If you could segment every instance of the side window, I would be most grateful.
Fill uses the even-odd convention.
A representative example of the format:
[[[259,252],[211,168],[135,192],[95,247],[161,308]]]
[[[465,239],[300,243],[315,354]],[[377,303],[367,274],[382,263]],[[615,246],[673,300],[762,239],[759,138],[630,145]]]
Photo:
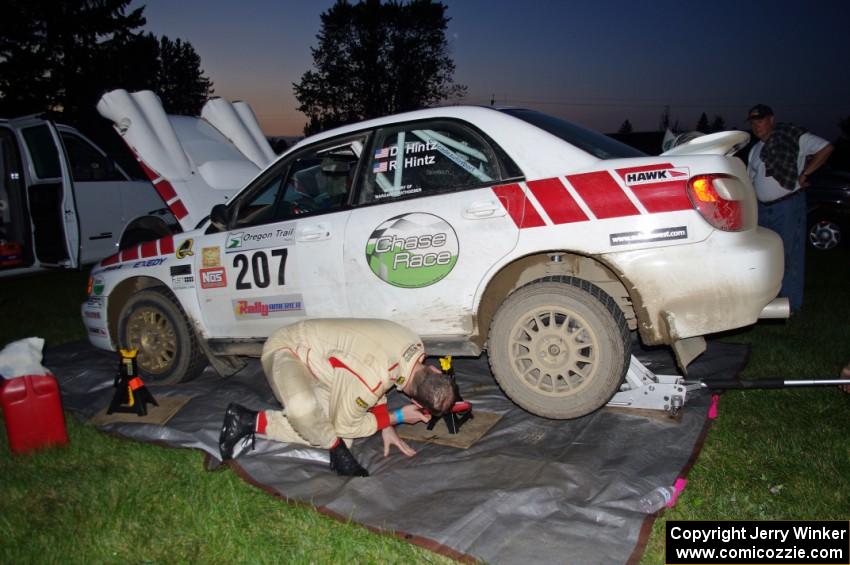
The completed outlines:
[[[496,155],[492,147],[479,135],[469,128],[454,122],[414,123],[404,127],[386,128],[378,131],[373,153],[367,166],[363,191],[360,196],[360,204],[414,195],[426,195],[487,185],[499,180],[500,174]]]
[[[21,130],[29,152],[35,172],[36,176],[41,179],[57,178],[61,176],[61,168],[57,148],[50,131],[47,125],[39,125],[37,126],[25,128]]]
[[[61,134],[70,163],[73,180],[77,182],[108,181],[119,181],[126,180],[117,169],[112,161],[101,153],[87,141],[75,135],[63,131]]]
[[[324,213],[338,210],[347,205],[360,158],[365,144],[365,136],[358,137],[306,149],[290,157],[277,172],[261,180],[259,184],[239,206],[235,226],[250,226],[286,220],[307,214]]]

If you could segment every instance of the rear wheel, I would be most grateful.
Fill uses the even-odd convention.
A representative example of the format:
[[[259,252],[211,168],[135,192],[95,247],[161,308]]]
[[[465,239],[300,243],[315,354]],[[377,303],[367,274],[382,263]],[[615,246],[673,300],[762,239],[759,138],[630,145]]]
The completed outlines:
[[[119,323],[119,342],[122,349],[137,349],[137,364],[142,376],[145,381],[163,384],[175,384],[193,379],[201,373],[207,364],[207,359],[200,347],[186,316],[174,297],[169,293],[155,289],[148,289],[135,294],[127,302],[121,312]]]
[[[489,338],[489,358],[494,377],[505,392],[516,404],[536,415],[559,419],[575,418],[588,414],[605,404],[616,391],[628,366],[630,337],[624,315],[614,301],[598,287],[586,281],[571,277],[547,277],[524,286],[509,296],[496,313],[491,326]]]

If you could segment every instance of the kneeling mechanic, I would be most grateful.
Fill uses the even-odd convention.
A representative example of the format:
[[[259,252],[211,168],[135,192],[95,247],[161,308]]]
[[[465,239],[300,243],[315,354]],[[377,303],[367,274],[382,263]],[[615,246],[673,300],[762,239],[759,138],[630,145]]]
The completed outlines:
[[[277,331],[265,343],[261,359],[266,377],[283,410],[252,411],[235,403],[230,404],[226,411],[219,442],[222,460],[231,459],[237,442],[256,433],[273,440],[330,449],[330,468],[341,475],[368,477],[368,473],[347,449],[352,439],[368,437],[381,430],[385,457],[394,445],[408,457],[417,453],[397,435],[394,426],[403,423],[427,422],[449,410],[455,401],[455,393],[451,381],[443,376],[437,368],[424,363],[424,345],[415,333],[397,323],[372,319],[314,319],[302,321]],[[393,386],[415,401],[390,413],[387,407],[386,394]]]

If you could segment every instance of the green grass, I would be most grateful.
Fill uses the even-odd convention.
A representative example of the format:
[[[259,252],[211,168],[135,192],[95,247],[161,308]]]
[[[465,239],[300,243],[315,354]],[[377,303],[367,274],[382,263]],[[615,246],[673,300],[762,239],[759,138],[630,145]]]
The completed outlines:
[[[240,480],[232,471],[205,472],[199,451],[166,448],[120,439],[102,433],[68,415],[69,446],[15,457],[9,453],[4,429],[0,431],[0,563],[62,562],[87,563],[201,562],[205,563],[356,562],[376,563],[447,562],[443,558],[395,538],[372,533],[362,527],[333,520],[309,508],[288,504]],[[819,389],[726,392],[721,398],[719,419],[712,428],[678,505],[656,521],[642,563],[663,563],[664,520],[846,519],[850,518],[850,398],[832,387]],[[810,255],[805,309],[790,321],[766,323],[728,334],[722,339],[752,344],[752,357],[743,378],[833,377],[850,358],[850,252]],[[85,273],[55,273],[2,281],[0,343],[35,335],[46,338],[48,347],[85,337],[79,314],[86,281]]]

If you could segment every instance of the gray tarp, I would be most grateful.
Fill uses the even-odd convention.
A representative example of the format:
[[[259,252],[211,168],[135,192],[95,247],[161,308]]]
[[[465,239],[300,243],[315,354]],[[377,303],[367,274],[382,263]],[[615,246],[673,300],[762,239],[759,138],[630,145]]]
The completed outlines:
[[[638,498],[658,485],[671,485],[698,450],[710,398],[705,392],[691,396],[679,420],[606,409],[573,421],[555,421],[532,416],[512,404],[494,383],[486,359],[455,359],[455,368],[462,395],[478,410],[502,414],[500,421],[468,450],[416,442],[417,456],[409,459],[396,452],[384,459],[380,434],[354,443],[352,452],[371,473],[369,478],[344,479],[329,471],[327,452],[257,439],[256,449],[239,456],[237,470],[246,479],[288,499],[316,506],[323,511],[377,529],[404,535],[407,539],[454,556],[465,555],[492,563],[540,562],[619,563],[640,557],[645,541],[639,537],[646,517],[635,509]],[[252,361],[239,375],[222,380],[209,369],[197,380],[177,386],[147,385],[155,397],[180,395],[193,397],[166,425],[114,423],[102,426],[103,430],[143,441],[160,441],[174,446],[196,448],[218,459],[217,441],[224,409],[232,400],[254,409],[278,408],[257,361]],[[45,364],[59,379],[64,407],[88,419],[107,406],[114,393],[113,379],[118,367],[118,355],[99,351],[84,343],[71,343],[45,352]],[[746,361],[746,347],[715,343],[690,369],[690,377],[734,377]],[[657,374],[674,372],[669,355],[662,351],[635,353]],[[390,409],[404,402],[398,393],[390,394]]]

